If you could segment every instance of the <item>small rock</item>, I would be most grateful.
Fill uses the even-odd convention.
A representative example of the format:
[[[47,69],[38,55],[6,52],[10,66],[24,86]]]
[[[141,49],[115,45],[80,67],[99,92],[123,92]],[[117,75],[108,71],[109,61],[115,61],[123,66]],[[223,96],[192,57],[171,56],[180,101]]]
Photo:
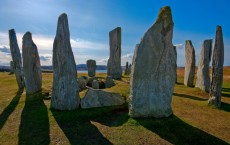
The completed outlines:
[[[102,90],[98,90],[90,89],[89,87],[89,89],[84,97],[81,101],[81,107],[84,108],[102,107],[106,106],[110,106],[121,105],[125,103],[125,101],[123,97],[118,93],[107,92]]]
[[[78,78],[79,91],[85,90],[86,88],[86,86],[88,82],[88,77],[84,76],[82,76]]]
[[[97,80],[93,80],[92,84],[92,88],[95,89],[99,89],[99,82]]]
[[[106,78],[105,85],[106,88],[110,88],[114,86],[115,85],[114,81],[111,76],[107,76]]]

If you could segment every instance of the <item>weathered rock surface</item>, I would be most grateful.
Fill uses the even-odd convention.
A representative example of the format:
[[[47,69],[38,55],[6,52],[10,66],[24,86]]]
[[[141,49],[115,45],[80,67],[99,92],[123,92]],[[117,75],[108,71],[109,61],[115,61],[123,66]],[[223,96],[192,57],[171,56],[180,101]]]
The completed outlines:
[[[195,74],[195,51],[193,46],[191,40],[186,40],[185,43],[185,65],[184,80],[184,85],[191,87],[195,86],[194,85],[193,83]]]
[[[105,85],[106,88],[110,88],[115,85],[114,81],[111,76],[107,76],[106,78]]]
[[[10,29],[12,30],[9,30],[9,38],[11,54],[14,65],[14,70],[16,78],[16,79],[18,86],[19,89],[23,89],[25,84],[24,83],[23,69],[22,67],[21,54],[18,46],[16,34],[14,29]]]
[[[172,100],[172,95],[174,88],[176,76],[176,55],[172,43],[172,39],[174,23],[173,23],[171,11],[170,6],[161,8],[157,19],[153,25],[148,29],[140,43],[136,48],[134,54],[131,73],[130,88],[130,94],[129,115],[132,117],[156,117],[158,118],[163,117],[167,117],[172,114],[171,102]]]
[[[87,88],[86,87],[86,86],[88,82],[88,77],[84,76],[82,76],[78,78],[79,91],[81,91]]]
[[[81,108],[88,108],[99,107],[110,106],[121,105],[125,103],[125,101],[123,97],[118,93],[108,92],[101,90],[99,90],[89,89],[84,97],[81,101]]]
[[[211,83],[209,96],[210,96],[208,103],[217,107],[221,107],[221,94],[223,79],[223,73],[224,55],[224,44],[222,30],[221,26],[217,26],[216,29],[216,34],[215,43],[213,51],[212,62],[212,79]]]
[[[87,64],[88,74],[89,77],[94,77],[95,75],[96,70],[97,66],[96,65],[96,61],[94,60],[87,60]]]
[[[210,84],[209,66],[211,60],[212,48],[212,40],[205,40],[203,43],[201,51],[200,56],[198,67],[197,74],[197,78],[195,87],[199,88],[204,91],[207,92],[209,92]]]
[[[92,84],[92,88],[95,89],[99,89],[99,82],[97,80],[93,80]]]
[[[33,94],[41,90],[42,88],[42,76],[41,69],[40,60],[38,52],[37,47],[33,41],[32,39],[32,35],[30,32],[26,32],[26,33],[23,37],[22,53],[23,59],[23,70],[25,81],[26,93],[29,94]]]
[[[14,62],[12,61],[10,61],[10,74],[14,74],[14,70],[15,72],[14,67]]]
[[[70,36],[68,23],[68,19],[66,14],[63,14],[59,16],[58,21],[56,34],[55,39],[53,45],[53,73],[54,71],[53,80],[53,85],[51,101],[51,108],[52,108],[60,110],[72,110],[78,108],[80,103],[79,91],[77,79],[77,70],[75,62],[74,57],[70,43]]]
[[[114,79],[121,79],[122,74],[121,61],[121,29],[122,28],[118,27],[113,30],[109,32],[110,44],[110,55],[107,66],[107,75],[112,77]]]

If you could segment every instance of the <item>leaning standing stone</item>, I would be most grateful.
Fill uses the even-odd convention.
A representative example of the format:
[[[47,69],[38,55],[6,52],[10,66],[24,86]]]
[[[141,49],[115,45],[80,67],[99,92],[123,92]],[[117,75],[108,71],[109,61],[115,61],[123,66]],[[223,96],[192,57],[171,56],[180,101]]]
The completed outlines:
[[[212,63],[212,79],[210,88],[210,92],[209,96],[210,96],[208,103],[212,105],[216,105],[214,106],[219,107],[221,106],[221,94],[223,79],[223,73],[224,55],[224,46],[222,30],[221,26],[217,26],[216,28],[216,32],[215,45],[213,50]]]
[[[172,114],[171,102],[172,100],[172,94],[174,89],[176,74],[176,55],[172,43],[173,28],[174,24],[172,18],[171,10],[170,7],[165,7],[160,9],[156,22],[148,29],[140,43],[135,50],[132,66],[130,85],[130,94],[129,115],[132,117],[156,117],[158,118],[163,117],[167,117]]]
[[[195,51],[193,46],[191,40],[186,40],[185,43],[185,57],[186,55],[185,60],[186,58],[185,62],[185,66],[184,79],[184,85],[191,87],[195,86],[194,85],[193,83],[195,74]]]
[[[196,87],[201,89],[202,90],[206,92],[209,92],[210,84],[210,83],[209,66],[211,58],[212,50],[212,40],[205,40],[203,43],[201,51],[200,56],[198,67],[197,74]]]
[[[11,54],[14,65],[14,70],[18,86],[19,89],[23,89],[24,87],[24,79],[22,66],[21,55],[18,45],[17,40],[16,34],[14,29],[10,29],[12,30],[9,30],[9,38]]]
[[[51,108],[57,109],[60,110],[72,110],[78,108],[79,106],[80,101],[78,84],[77,79],[77,70],[75,62],[74,57],[70,43],[70,35],[67,16],[66,14],[62,14],[61,16],[60,14],[58,21],[56,34],[55,39],[53,45],[53,69],[54,73],[53,80],[53,85],[51,101]]]
[[[96,65],[96,61],[94,60],[87,60],[87,64],[88,74],[89,77],[94,77],[95,76],[95,72],[97,67]]]
[[[107,75],[112,77],[114,79],[118,79],[120,80],[122,75],[121,60],[121,29],[122,28],[118,27],[117,28],[109,32],[110,44],[110,55],[107,66]]]
[[[26,32],[26,33],[23,37],[22,53],[23,59],[23,70],[25,79],[26,93],[28,94],[32,94],[37,92],[41,90],[42,88],[42,76],[41,69],[40,60],[38,52],[37,47],[33,41],[32,39],[32,35],[30,32]]]

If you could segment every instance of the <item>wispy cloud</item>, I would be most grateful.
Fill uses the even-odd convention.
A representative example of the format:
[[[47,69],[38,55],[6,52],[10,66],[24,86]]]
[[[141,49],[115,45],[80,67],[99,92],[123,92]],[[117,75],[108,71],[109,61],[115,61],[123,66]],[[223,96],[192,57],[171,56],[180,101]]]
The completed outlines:
[[[105,57],[107,58],[103,58],[98,61],[98,62],[103,63],[107,63],[109,58],[109,56]]]
[[[10,55],[10,49],[5,46],[0,46],[0,52],[7,54],[5,55]]]
[[[87,50],[103,50],[108,49],[108,45],[107,45],[103,43],[95,42],[87,40],[81,39],[82,38],[78,38],[76,39],[71,39],[70,41],[73,48],[75,48]]]
[[[184,45],[182,44],[175,44],[174,47],[175,45],[177,49],[183,49],[184,47]]]

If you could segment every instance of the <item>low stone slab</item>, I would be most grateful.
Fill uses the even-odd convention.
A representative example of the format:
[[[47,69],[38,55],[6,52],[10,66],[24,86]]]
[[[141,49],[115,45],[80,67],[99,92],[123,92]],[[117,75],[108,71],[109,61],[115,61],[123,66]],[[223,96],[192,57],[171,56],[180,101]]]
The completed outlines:
[[[125,103],[125,101],[123,97],[118,93],[109,92],[102,90],[97,90],[91,89],[89,88],[84,97],[81,101],[81,108],[90,108],[99,107],[110,106],[121,105]]]

